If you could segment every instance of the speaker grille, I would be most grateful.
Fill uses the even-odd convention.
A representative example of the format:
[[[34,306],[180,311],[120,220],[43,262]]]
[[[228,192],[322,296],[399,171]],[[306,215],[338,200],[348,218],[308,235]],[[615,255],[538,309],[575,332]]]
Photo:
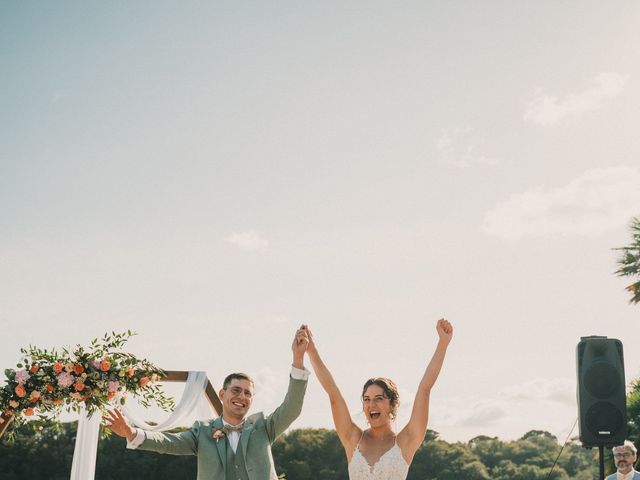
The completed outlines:
[[[597,402],[588,409],[585,416],[585,425],[594,437],[608,437],[616,434],[622,430],[625,425],[625,419],[620,409],[610,402]]]
[[[588,392],[595,397],[601,399],[608,398],[620,388],[620,376],[618,371],[610,362],[594,362],[586,371],[584,375],[584,385]]]

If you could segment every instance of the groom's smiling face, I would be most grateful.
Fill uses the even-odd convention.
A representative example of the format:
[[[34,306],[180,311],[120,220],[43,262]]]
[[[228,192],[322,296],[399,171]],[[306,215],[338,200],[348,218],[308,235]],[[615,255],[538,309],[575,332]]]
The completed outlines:
[[[223,415],[227,421],[234,420],[238,422],[242,421],[248,412],[251,406],[253,398],[253,385],[249,380],[241,379],[233,379],[226,389],[220,390],[220,397],[223,407]]]

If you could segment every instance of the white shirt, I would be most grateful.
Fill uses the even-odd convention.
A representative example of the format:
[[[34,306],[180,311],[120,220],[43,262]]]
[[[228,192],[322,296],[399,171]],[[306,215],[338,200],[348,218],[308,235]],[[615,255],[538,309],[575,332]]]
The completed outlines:
[[[146,438],[145,430],[136,427],[136,435],[133,440],[129,441],[127,438],[127,449],[135,449],[141,445]],[[292,366],[291,371],[291,378],[298,380],[308,380],[310,373],[306,368],[300,369]],[[229,443],[235,454],[239,441],[240,433],[236,431],[233,431],[228,434]],[[224,425],[231,425],[226,422],[223,420]]]
[[[634,472],[633,468],[631,471],[626,474],[622,474],[622,473],[618,471],[616,476],[616,480],[632,480],[633,478]]]

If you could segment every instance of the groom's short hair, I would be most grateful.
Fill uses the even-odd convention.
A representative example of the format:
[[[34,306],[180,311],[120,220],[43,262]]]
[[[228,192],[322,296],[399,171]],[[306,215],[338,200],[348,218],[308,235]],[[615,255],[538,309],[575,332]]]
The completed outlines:
[[[255,383],[253,379],[247,374],[243,373],[230,373],[224,380],[223,385],[223,389],[226,390],[234,379],[242,380],[246,380],[250,382],[253,388],[255,384]]]

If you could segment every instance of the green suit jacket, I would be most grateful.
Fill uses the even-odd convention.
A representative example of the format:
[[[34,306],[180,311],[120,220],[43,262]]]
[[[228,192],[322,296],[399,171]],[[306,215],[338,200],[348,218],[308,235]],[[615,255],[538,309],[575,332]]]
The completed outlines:
[[[307,381],[290,378],[288,390],[283,403],[270,415],[265,417],[262,412],[248,416],[245,421],[238,448],[242,449],[246,470],[250,480],[276,480],[277,476],[271,451],[271,445],[278,436],[283,433],[300,414],[306,389]],[[145,432],[146,438],[138,448],[163,453],[178,455],[197,455],[197,480],[226,480],[226,454],[227,442],[223,439],[217,440],[213,439],[213,431],[223,427],[222,417],[213,420],[204,422],[196,422],[188,431],[177,433]]]

